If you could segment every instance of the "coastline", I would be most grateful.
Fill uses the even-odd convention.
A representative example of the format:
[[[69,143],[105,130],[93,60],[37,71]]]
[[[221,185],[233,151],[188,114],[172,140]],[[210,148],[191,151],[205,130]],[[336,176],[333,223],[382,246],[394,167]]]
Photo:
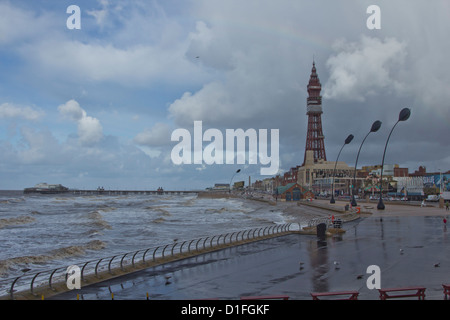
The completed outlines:
[[[394,203],[385,202],[385,210],[378,210],[376,202],[359,201],[359,214],[355,208],[348,210],[344,210],[349,201],[337,200],[335,204],[330,204],[328,199],[316,199],[311,202],[305,201],[288,202],[282,201],[273,201],[269,195],[255,193],[253,196],[226,192],[203,192],[198,195],[199,197],[216,198],[234,198],[239,199],[256,210],[267,210],[281,212],[287,223],[296,222],[300,223],[314,219],[334,216],[344,221],[351,221],[359,218],[374,217],[400,217],[423,216],[445,217],[448,221],[450,217],[450,211],[431,205],[427,205],[423,207],[420,204]]]

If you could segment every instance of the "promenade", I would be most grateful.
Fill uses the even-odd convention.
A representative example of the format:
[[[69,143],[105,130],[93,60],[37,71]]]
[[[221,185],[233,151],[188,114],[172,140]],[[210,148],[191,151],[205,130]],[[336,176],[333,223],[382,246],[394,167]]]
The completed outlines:
[[[378,290],[368,290],[366,283],[368,277],[367,266],[378,265],[381,271],[381,287],[426,286],[426,299],[443,300],[442,284],[450,282],[450,234],[442,218],[450,213],[443,208],[387,204],[384,211],[376,211],[376,204],[361,203],[364,213],[362,218],[343,224],[344,233],[321,240],[315,235],[293,234],[227,248],[150,268],[57,295],[50,298],[67,300],[79,298],[86,300],[141,300],[148,298],[152,300],[235,299],[245,296],[286,295],[290,299],[311,300],[310,292],[322,292],[355,290],[359,292],[359,300],[379,300]],[[340,206],[345,204],[338,202],[334,206]]]

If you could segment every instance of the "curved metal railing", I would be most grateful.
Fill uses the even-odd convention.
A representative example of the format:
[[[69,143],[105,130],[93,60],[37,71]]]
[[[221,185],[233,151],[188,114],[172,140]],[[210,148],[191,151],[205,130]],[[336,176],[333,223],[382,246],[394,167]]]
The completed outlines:
[[[113,275],[115,270],[125,271],[126,267],[137,268],[139,263],[141,267],[145,267],[150,262],[164,262],[164,258],[171,258],[182,255],[187,253],[200,252],[213,249],[225,245],[236,244],[240,242],[255,240],[271,235],[283,234],[291,231],[290,228],[293,223],[289,223],[231,232],[224,234],[203,237],[195,239],[182,241],[164,245],[132,251],[107,257],[86,261],[76,265],[81,267],[81,281],[85,280],[87,275],[91,275],[100,278],[99,272],[107,272]],[[26,274],[13,278],[0,280],[1,287],[13,300],[15,291],[25,292],[28,285],[30,293],[36,296],[35,289],[47,287],[55,291],[55,283],[66,282],[68,277],[67,271],[69,266],[40,271],[32,274]],[[15,290],[18,286],[22,289]]]

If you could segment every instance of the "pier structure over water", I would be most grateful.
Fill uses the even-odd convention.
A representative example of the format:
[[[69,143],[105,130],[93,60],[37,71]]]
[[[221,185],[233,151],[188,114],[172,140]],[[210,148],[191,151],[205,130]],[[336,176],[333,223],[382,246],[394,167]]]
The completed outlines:
[[[189,190],[191,191],[169,190],[112,190],[96,189],[94,190],[71,190],[68,192],[77,195],[177,195],[196,194],[200,191],[195,191]]]

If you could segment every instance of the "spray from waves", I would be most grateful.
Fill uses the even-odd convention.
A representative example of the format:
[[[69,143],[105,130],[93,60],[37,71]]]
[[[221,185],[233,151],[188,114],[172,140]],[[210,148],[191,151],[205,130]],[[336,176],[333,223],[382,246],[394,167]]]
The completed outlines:
[[[9,271],[16,271],[19,269],[26,267],[30,268],[30,265],[36,265],[43,264],[49,261],[84,255],[88,250],[100,250],[105,249],[106,245],[103,241],[97,240],[93,240],[83,245],[75,246],[70,246],[57,249],[51,251],[47,254],[32,256],[26,256],[10,258],[11,259],[0,260],[0,275],[4,275]]]
[[[33,222],[34,220],[35,222],[35,218],[31,216],[27,216],[23,215],[25,216],[14,217],[12,218],[0,219],[0,229],[11,225],[19,225]]]

